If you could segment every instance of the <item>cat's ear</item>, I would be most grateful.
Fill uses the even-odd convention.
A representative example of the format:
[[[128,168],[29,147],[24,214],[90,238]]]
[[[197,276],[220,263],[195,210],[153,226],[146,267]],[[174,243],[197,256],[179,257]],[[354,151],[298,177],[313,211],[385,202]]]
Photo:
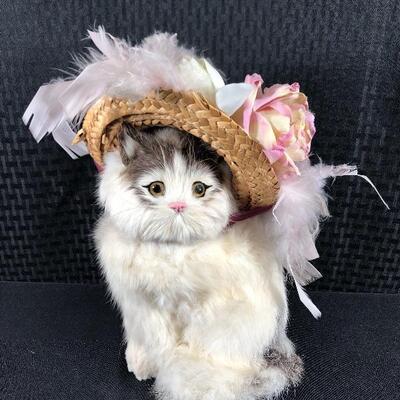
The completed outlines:
[[[119,149],[122,161],[126,166],[131,159],[135,157],[138,152],[141,145],[137,139],[140,135],[140,132],[130,124],[123,122],[119,136]]]

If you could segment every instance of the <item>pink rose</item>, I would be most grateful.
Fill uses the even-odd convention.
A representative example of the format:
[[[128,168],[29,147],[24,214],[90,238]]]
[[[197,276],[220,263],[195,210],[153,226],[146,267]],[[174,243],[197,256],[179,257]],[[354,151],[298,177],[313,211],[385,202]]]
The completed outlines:
[[[261,87],[263,80],[258,74],[246,75],[245,82],[253,86],[253,91],[242,106],[243,126],[249,136],[255,139],[264,147],[264,152],[278,174],[282,176],[294,173],[300,174],[295,162],[305,160],[309,156],[311,141],[315,133],[314,116],[309,110],[307,98],[300,90],[300,85],[296,83],[290,84],[276,84],[263,90]]]

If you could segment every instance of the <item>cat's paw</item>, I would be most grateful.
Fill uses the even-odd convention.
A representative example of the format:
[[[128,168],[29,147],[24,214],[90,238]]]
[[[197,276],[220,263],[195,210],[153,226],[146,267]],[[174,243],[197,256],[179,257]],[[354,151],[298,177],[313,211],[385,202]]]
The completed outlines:
[[[272,350],[265,360],[259,371],[254,375],[250,383],[250,398],[261,398],[270,400],[274,399],[289,388],[291,386],[296,386],[300,381],[303,371],[302,360],[295,354],[289,357],[284,356]]]
[[[290,385],[296,386],[300,381],[302,377],[304,369],[302,359],[298,355],[294,353],[290,355],[278,352],[277,350],[270,350],[265,356],[265,360],[268,366],[272,367],[276,367],[280,369],[286,376]]]
[[[285,335],[281,335],[277,341],[272,347],[273,349],[284,356],[288,358],[295,354],[295,347],[292,341]]]
[[[156,366],[149,359],[144,350],[141,346],[137,346],[130,342],[129,342],[126,349],[125,354],[128,371],[134,373],[136,379],[140,381],[145,380],[156,377],[157,370]]]
[[[290,385],[290,382],[286,373],[280,368],[275,366],[270,366],[266,365],[255,375],[251,381],[250,391],[251,397],[256,398],[262,398],[266,400],[274,399],[287,389]]]

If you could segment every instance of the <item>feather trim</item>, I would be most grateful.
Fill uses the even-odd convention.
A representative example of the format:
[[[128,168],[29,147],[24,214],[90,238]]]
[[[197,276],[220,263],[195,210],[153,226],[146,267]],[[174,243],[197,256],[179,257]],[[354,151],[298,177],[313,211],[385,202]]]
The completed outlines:
[[[132,47],[128,41],[118,39],[105,32],[102,26],[95,31],[89,31],[89,37],[97,48],[89,48],[87,55],[74,57],[74,73],[65,78],[54,81],[40,88],[23,115],[23,120],[36,140],[40,141],[46,134],[52,133],[55,139],[73,158],[87,154],[86,146],[82,143],[72,145],[73,132],[77,130],[88,108],[104,95],[124,97],[137,100],[160,88],[178,91],[195,90],[204,95],[210,102],[215,103],[215,92],[224,82],[220,74],[207,60],[196,57],[194,50],[178,46],[176,34],[157,33],[144,39],[142,43]]]
[[[309,262],[319,257],[315,244],[315,241],[320,230],[320,222],[330,216],[327,204],[328,197],[324,190],[327,179],[342,176],[358,176],[368,181],[377,193],[385,206],[389,208],[371,181],[363,175],[359,175],[356,167],[345,164],[337,166],[326,165],[321,162],[312,166],[309,159],[297,164],[300,174],[281,181],[281,186],[278,200],[268,218],[266,225],[268,229],[267,235],[273,235],[274,243],[276,243],[276,253],[280,261],[286,270],[293,279],[300,299],[316,319],[322,315],[302,287],[322,277],[321,273]]]

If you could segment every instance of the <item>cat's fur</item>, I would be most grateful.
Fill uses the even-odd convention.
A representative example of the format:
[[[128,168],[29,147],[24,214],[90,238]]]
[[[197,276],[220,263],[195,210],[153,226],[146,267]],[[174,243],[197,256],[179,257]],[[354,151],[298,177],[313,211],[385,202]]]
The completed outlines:
[[[127,345],[126,356],[128,368],[140,380],[156,377],[155,388],[158,398],[178,400],[240,400],[275,397],[290,385],[298,383],[302,370],[301,360],[294,354],[294,347],[286,335],[287,303],[283,269],[275,257],[273,246],[265,238],[266,217],[260,216],[246,220],[228,227],[229,215],[238,210],[230,185],[230,175],[226,164],[206,145],[198,139],[170,128],[164,128],[142,133],[125,126],[120,152],[107,153],[98,188],[98,199],[105,210],[95,230],[95,238],[102,269],[113,297],[121,311]],[[145,186],[155,181],[162,181],[165,185],[165,196],[153,197]],[[198,198],[192,194],[192,183],[199,181],[209,186],[204,197]],[[186,202],[187,208],[178,214],[167,205],[175,201]]]

